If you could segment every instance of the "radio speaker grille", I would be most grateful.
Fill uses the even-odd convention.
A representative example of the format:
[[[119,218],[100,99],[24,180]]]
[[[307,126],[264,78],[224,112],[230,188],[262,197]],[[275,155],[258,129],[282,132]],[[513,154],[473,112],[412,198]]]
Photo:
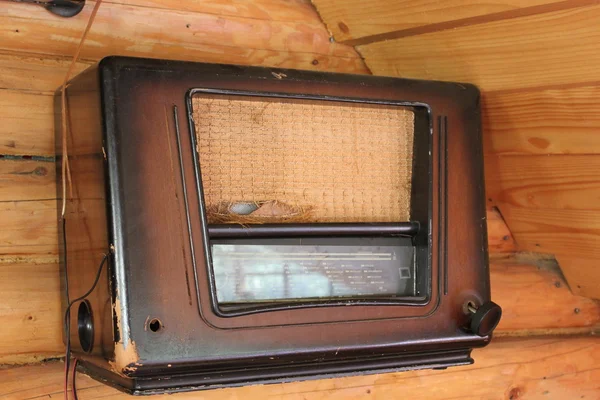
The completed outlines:
[[[204,94],[196,94],[193,99],[193,117],[196,129],[201,176],[209,223],[222,222],[397,222],[410,220],[410,200],[413,156],[414,112],[406,107],[332,101]]]

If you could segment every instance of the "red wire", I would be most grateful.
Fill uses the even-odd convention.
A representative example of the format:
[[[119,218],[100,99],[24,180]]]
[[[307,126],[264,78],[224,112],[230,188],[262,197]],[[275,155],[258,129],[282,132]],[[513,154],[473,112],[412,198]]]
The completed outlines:
[[[78,400],[76,392],[76,383],[75,385],[76,370],[78,359],[74,358],[73,362],[70,368],[70,374],[72,377],[72,382],[71,386],[72,396],[74,400]],[[68,362],[65,362],[65,369],[64,392],[64,396],[65,400],[68,400],[68,383],[69,371],[67,370],[68,366]]]
[[[67,400],[68,400],[68,375],[69,377],[68,364],[66,359],[65,362],[65,370],[64,375],[65,375],[63,392],[64,394],[64,399]]]
[[[76,367],[79,359],[75,358],[74,359],[72,370],[72,385],[71,383],[72,389],[73,399],[76,400],[78,400],[76,385]]]

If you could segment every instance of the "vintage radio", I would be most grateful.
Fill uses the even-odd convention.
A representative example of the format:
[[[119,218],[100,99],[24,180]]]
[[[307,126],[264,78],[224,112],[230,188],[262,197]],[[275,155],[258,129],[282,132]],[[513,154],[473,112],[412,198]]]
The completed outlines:
[[[90,294],[73,306],[70,335],[73,351],[85,373],[132,393],[153,393],[422,368],[438,368],[471,363],[470,350],[487,344],[502,312],[490,299],[483,178],[479,93],[473,85],[263,68],[109,57],[73,79],[67,89],[68,167],[66,214],[62,234],[65,299],[75,300],[93,287]]]

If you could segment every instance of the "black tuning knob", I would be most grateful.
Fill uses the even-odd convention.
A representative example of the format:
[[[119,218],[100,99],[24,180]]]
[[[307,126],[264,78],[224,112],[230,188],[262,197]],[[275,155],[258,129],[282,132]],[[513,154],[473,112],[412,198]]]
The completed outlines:
[[[42,4],[47,10],[59,16],[64,17],[72,17],[80,13],[83,9],[85,4],[85,0],[51,0],[37,4]]]
[[[501,319],[502,311],[500,306],[493,302],[489,301],[477,307],[470,302],[467,306],[467,311],[471,314],[470,329],[473,333],[483,337],[489,335],[496,327]]]

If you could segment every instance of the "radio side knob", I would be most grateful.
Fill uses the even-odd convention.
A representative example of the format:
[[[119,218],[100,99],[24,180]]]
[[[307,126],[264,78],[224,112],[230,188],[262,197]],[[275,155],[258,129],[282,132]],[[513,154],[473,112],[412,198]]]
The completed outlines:
[[[496,327],[500,321],[502,313],[502,310],[500,306],[493,302],[489,301],[476,308],[471,306],[469,308],[469,312],[471,313],[470,330],[479,336],[489,336]]]

